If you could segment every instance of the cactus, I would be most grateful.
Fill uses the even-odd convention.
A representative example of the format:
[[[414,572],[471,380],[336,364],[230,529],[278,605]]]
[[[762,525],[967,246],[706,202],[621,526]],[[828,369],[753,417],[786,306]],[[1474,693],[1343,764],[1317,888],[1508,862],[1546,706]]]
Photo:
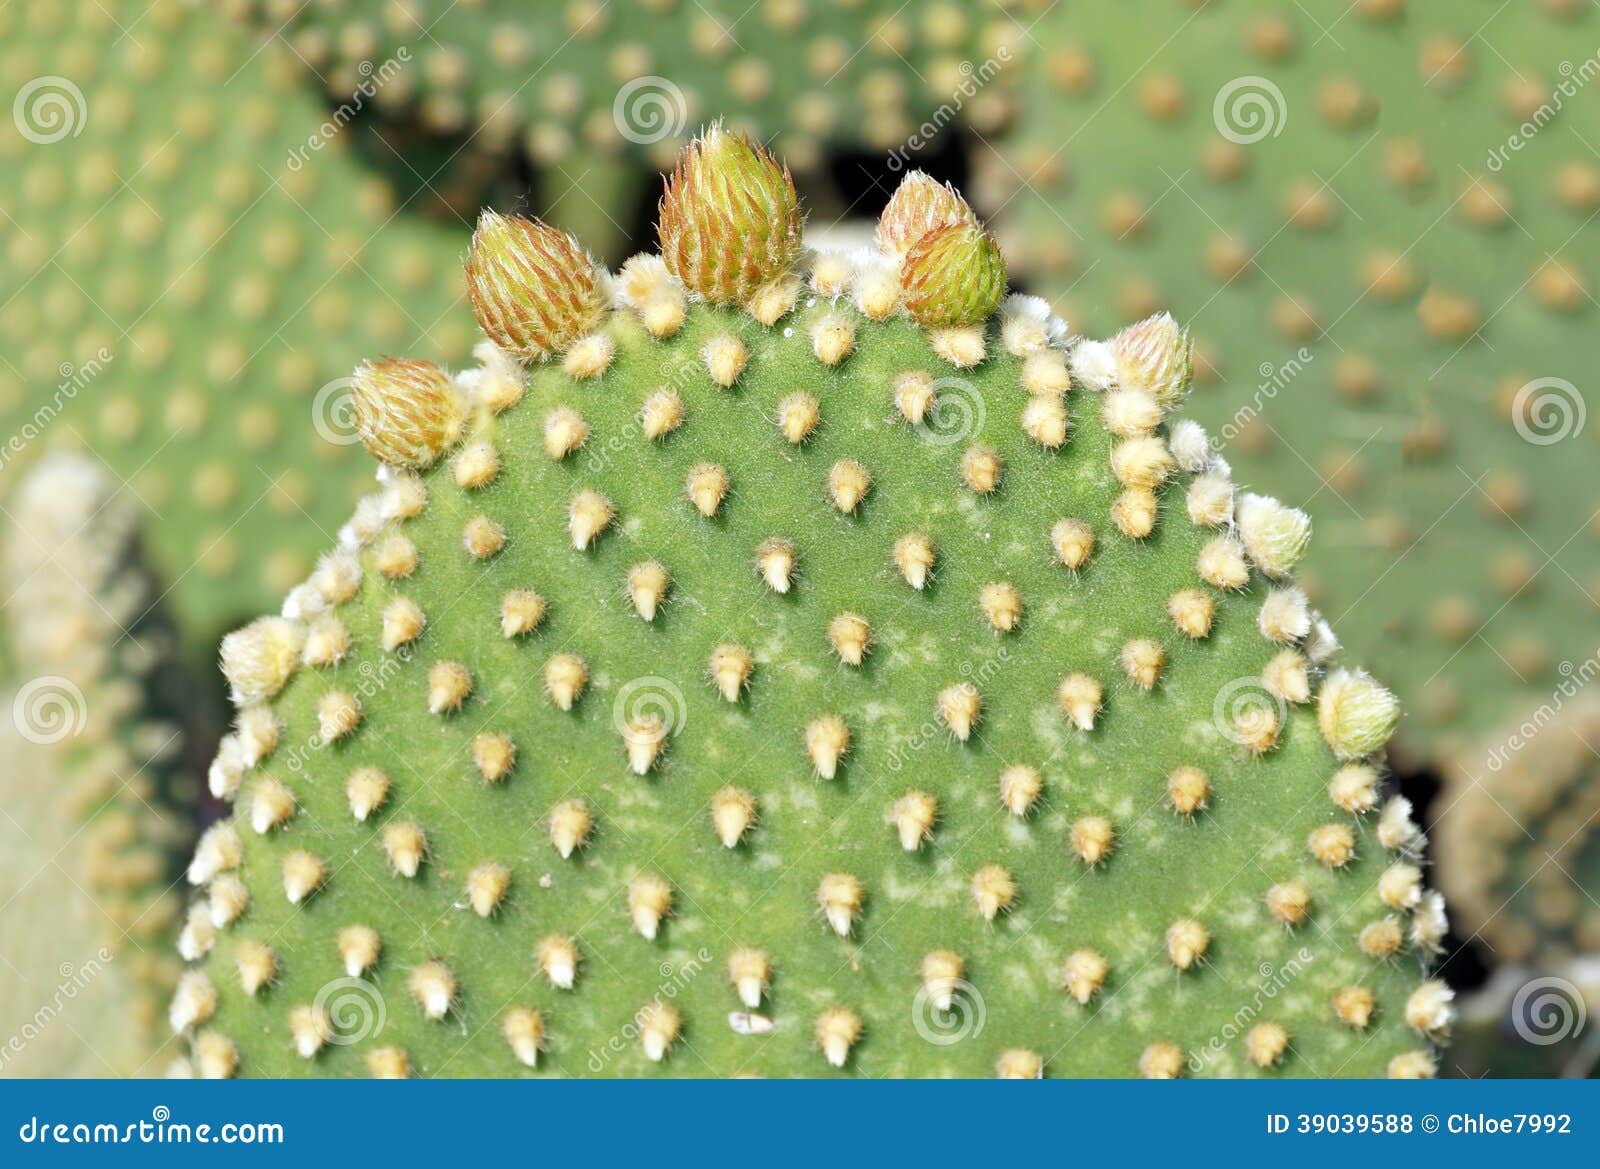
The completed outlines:
[[[251,25],[290,42],[317,83],[348,108],[374,109],[407,131],[420,126],[450,142],[449,157],[424,175],[429,183],[447,183],[462,166],[482,168],[481,156],[523,155],[540,168],[540,205],[546,217],[578,235],[605,261],[623,259],[647,175],[666,163],[711,111],[738,110],[736,126],[767,139],[802,172],[821,173],[830,146],[885,150],[930,136],[955,117],[989,134],[1008,118],[1010,73],[1028,39],[1001,6],[946,0],[914,7],[877,1],[821,6],[786,0],[753,6],[736,0],[599,0],[539,5],[501,0],[469,5],[352,0],[338,5],[304,4],[294,0],[245,0],[239,7]]]
[[[1479,756],[1457,758],[1448,772],[1438,827],[1441,856],[1439,878],[1466,929],[1483,940],[1501,961],[1552,966],[1581,956],[1600,954],[1600,912],[1588,894],[1600,876],[1600,835],[1594,823],[1600,812],[1600,699],[1579,690],[1583,679],[1503,733]]]
[[[1387,676],[1414,712],[1396,743],[1413,761],[1444,760],[1552,690],[1565,638],[1596,625],[1600,551],[1593,530],[1595,429],[1584,408],[1594,343],[1586,276],[1600,260],[1587,220],[1600,198],[1600,175],[1588,146],[1600,131],[1593,103],[1573,96],[1597,67],[1574,54],[1597,28],[1590,8],[1556,3],[1489,21],[1459,5],[1404,6],[1401,0],[1233,3],[1185,9],[1154,0],[1098,12],[1059,6],[1033,30],[1046,48],[1029,59],[1020,126],[983,168],[992,200],[1004,203],[1002,239],[1026,240],[1030,283],[1078,327],[1113,328],[1164,303],[1193,323],[1200,381],[1257,384],[1253,393],[1196,393],[1195,410],[1242,472],[1267,480],[1317,518],[1321,536],[1305,567],[1306,587],[1331,615],[1351,618],[1352,649]]]
[[[220,18],[174,0],[10,7],[0,12],[8,117],[0,120],[0,239],[9,278],[0,323],[0,424],[8,473],[58,447],[91,448],[126,482],[149,518],[149,568],[170,585],[170,610],[195,652],[208,654],[221,630],[265,606],[305,573],[359,489],[353,432],[341,416],[349,397],[328,375],[369,351],[421,345],[465,357],[472,339],[453,269],[467,236],[399,219],[383,185],[360,176],[336,139],[322,138],[323,111],[290,80],[278,53],[259,52]]]
[[[1600,999],[1600,914],[1589,894],[1600,877],[1600,836],[1594,820],[1600,809],[1600,699],[1583,689],[1592,680],[1593,666],[1563,682],[1555,694],[1475,752],[1452,759],[1438,803],[1439,884],[1449,895],[1461,931],[1492,955],[1496,971],[1486,986],[1473,992],[1462,1005],[1462,1040],[1452,1057],[1469,1075],[1593,1075],[1600,1043],[1600,1031],[1584,1023]]]
[[[163,1011],[182,965],[170,951],[182,907],[181,864],[192,845],[196,785],[186,776],[189,739],[181,716],[186,697],[175,660],[175,636],[156,607],[156,587],[139,562],[137,504],[117,491],[119,480],[82,456],[58,454],[41,461],[19,487],[11,507],[4,571],[8,625],[19,654],[39,673],[23,682],[6,704],[3,775],[5,902],[0,917],[9,945],[3,966],[0,1071],[28,1075],[154,1074],[172,1045]]]
[[[1038,300],[1010,296],[995,243],[955,191],[912,174],[885,208],[871,253],[809,255],[790,174],[748,140],[716,127],[682,154],[661,202],[660,255],[637,255],[612,277],[563,231],[486,213],[467,259],[468,288],[489,343],[478,366],[453,376],[421,359],[373,360],[355,375],[360,434],[383,466],[336,549],[282,609],[227,636],[220,659],[247,733],[211,781],[236,811],[204,835],[187,875],[219,929],[174,999],[200,1075],[929,1075],[1430,1074],[1453,1013],[1448,989],[1425,974],[1444,929],[1442,900],[1420,882],[1421,834],[1378,770],[1400,712],[1390,691],[1336,656],[1335,638],[1293,582],[1309,534],[1304,514],[1235,488],[1198,426],[1177,416],[1190,379],[1188,337],[1164,314],[1104,341],[1074,340]]]

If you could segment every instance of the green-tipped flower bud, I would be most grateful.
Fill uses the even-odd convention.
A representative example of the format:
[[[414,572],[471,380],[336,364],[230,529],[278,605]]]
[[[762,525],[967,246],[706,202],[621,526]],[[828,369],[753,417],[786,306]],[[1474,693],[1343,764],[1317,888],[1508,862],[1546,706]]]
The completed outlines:
[[[880,217],[876,232],[877,247],[886,255],[898,260],[903,259],[915,243],[935,229],[955,224],[978,225],[977,218],[965,199],[948,184],[941,184],[919,171],[912,171],[905,176]]]
[[[1311,532],[1311,519],[1304,511],[1286,506],[1273,498],[1245,492],[1236,504],[1236,521],[1239,534],[1251,558],[1264,573],[1275,578],[1283,578],[1291,574],[1308,548]]]
[[[355,372],[353,391],[357,430],[368,451],[385,464],[421,469],[432,465],[459,437],[463,422],[463,403],[448,375],[429,361],[394,358],[362,363]]]
[[[973,223],[964,222],[943,226],[925,234],[912,245],[903,262],[902,281],[905,307],[912,318],[928,328],[958,328],[979,325],[994,312],[1005,295],[1006,275],[1003,259],[993,238]]]
[[[685,150],[668,182],[659,207],[659,234],[663,259],[669,270],[706,301],[718,305],[746,303],[757,291],[788,273],[800,252],[802,219],[790,173],[758,145],[715,124]]]
[[[1362,670],[1339,669],[1328,676],[1320,692],[1317,716],[1323,738],[1342,761],[1361,759],[1378,752],[1388,741],[1396,729],[1400,716],[1400,703],[1394,694]]]
[[[523,216],[504,216],[485,210],[474,233],[465,269],[468,296],[480,326],[502,349],[540,361],[562,351],[595,328],[606,312],[606,297],[593,259],[570,235]]]

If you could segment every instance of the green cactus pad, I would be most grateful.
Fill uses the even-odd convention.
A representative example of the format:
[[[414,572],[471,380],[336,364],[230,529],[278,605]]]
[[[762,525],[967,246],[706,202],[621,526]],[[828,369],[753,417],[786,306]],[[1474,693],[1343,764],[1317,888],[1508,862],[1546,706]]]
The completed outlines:
[[[1442,903],[1414,869],[1425,844],[1402,799],[1385,800],[1376,766],[1399,713],[1391,695],[1363,672],[1331,663],[1338,647],[1291,582],[1306,536],[1301,513],[1233,488],[1196,425],[1167,416],[1188,388],[1188,338],[1164,315],[1105,342],[1073,341],[1040,301],[1014,296],[982,325],[928,331],[905,314],[892,252],[788,258],[767,248],[674,278],[658,256],[636,256],[615,278],[617,309],[546,362],[520,365],[501,352],[448,380],[416,362],[374,362],[357,385],[363,435],[390,463],[318,576],[222,645],[223,666],[261,762],[213,773],[237,812],[202,839],[189,878],[232,912],[180,993],[200,1075],[1340,1075],[1429,1075],[1452,1014],[1449,991],[1424,973],[1444,930]],[[662,211],[680,252],[781,230],[793,211],[782,183],[760,182],[767,202],[700,205],[679,171]],[[524,286],[486,285],[479,315],[498,331],[515,306],[569,309],[593,282],[529,264]],[[945,289],[919,282],[918,301],[936,321],[973,298],[958,263]],[[913,175],[887,210],[879,239],[900,242],[927,180]],[[722,131],[687,167],[746,150],[738,165],[776,167]],[[710,308],[743,257],[744,307]]]
[[[1397,742],[1411,758],[1442,760],[1552,691],[1566,640],[1580,629],[1599,634],[1600,558],[1594,516],[1593,274],[1600,258],[1588,221],[1600,199],[1600,174],[1589,146],[1600,132],[1594,103],[1576,95],[1599,66],[1580,51],[1600,30],[1591,7],[1553,3],[1531,12],[1479,13],[1465,6],[1319,0],[1294,6],[1258,1],[1188,7],[1150,0],[1096,12],[1058,5],[1034,30],[1046,48],[1029,59],[1021,124],[984,169],[1004,240],[1032,263],[1026,279],[1077,327],[1106,331],[1164,305],[1192,324],[1198,344],[1196,411],[1240,470],[1314,513],[1320,537],[1305,567],[1306,587],[1414,711]]]
[[[788,0],[750,4],[733,0],[603,0],[543,4],[498,0],[468,5],[439,0],[403,4],[358,0],[332,5],[283,0],[246,0],[239,6],[253,27],[288,41],[321,87],[349,110],[380,110],[394,120],[463,139],[441,166],[427,170],[428,182],[446,182],[457,168],[486,153],[522,151],[541,168],[545,217],[579,234],[598,256],[620,260],[644,183],[711,116],[729,110],[733,125],[770,141],[799,171],[820,172],[828,147],[846,144],[876,151],[927,141],[955,118],[994,134],[1010,114],[1009,83],[1027,40],[1023,28],[996,6],[951,0],[911,6],[879,2],[822,5]]]
[[[181,964],[171,950],[182,908],[181,866],[193,844],[196,785],[185,773],[192,764],[174,632],[154,607],[156,587],[140,563],[137,504],[119,491],[116,477],[82,456],[56,454],[34,467],[9,502],[4,567],[7,628],[20,657],[37,673],[18,680],[0,724],[0,805],[5,808],[0,844],[6,894],[0,926],[15,941],[0,972],[1,1073],[37,1076],[154,1075],[174,1052],[164,1012]]]
[[[147,516],[150,568],[171,585],[169,607],[196,651],[207,655],[220,629],[265,606],[305,573],[355,498],[359,467],[341,379],[366,354],[418,345],[464,358],[472,341],[457,269],[467,235],[405,221],[381,184],[365,178],[324,130],[320,105],[297,90],[278,52],[258,50],[220,19],[173,0],[8,7],[0,15],[6,118],[0,120],[0,244],[9,273],[0,320],[0,417],[8,473],[56,447],[91,448],[126,482]]]

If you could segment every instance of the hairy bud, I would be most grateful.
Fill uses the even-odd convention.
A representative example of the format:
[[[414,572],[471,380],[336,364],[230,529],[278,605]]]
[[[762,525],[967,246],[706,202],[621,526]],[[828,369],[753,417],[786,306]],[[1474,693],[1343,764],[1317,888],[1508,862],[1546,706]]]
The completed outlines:
[[[465,268],[467,292],[476,317],[484,332],[503,349],[540,361],[557,354],[594,329],[606,311],[606,295],[594,261],[572,236],[523,216],[502,216],[486,209],[474,233]]]
[[[911,318],[928,328],[959,328],[982,324],[996,309],[1005,295],[1006,275],[1004,263],[994,239],[973,223],[962,222],[937,228],[918,239],[906,254],[902,271],[905,307]]]
[[[353,391],[357,430],[368,451],[385,464],[421,469],[430,466],[459,438],[464,420],[464,406],[448,374],[428,361],[394,358],[364,362],[355,372]]]
[[[745,303],[764,287],[787,274],[800,253],[802,219],[790,173],[757,144],[714,124],[682,153],[659,204],[659,233],[662,256],[668,270],[707,302],[720,305]]]

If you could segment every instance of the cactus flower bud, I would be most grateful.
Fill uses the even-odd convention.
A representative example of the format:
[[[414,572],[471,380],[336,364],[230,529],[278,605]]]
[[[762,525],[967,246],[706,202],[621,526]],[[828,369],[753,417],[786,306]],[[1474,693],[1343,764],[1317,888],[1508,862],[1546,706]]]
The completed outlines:
[[[368,451],[385,464],[421,469],[430,466],[459,438],[464,420],[464,406],[448,375],[435,364],[420,360],[385,358],[364,363],[355,370],[353,390],[357,430]]]
[[[961,222],[937,228],[918,239],[905,255],[902,271],[905,307],[912,318],[927,328],[961,328],[981,324],[994,312],[1005,295],[1006,275],[1003,259],[993,238],[973,223]]]
[[[1361,759],[1374,754],[1385,745],[1397,727],[1400,715],[1400,703],[1394,694],[1363,670],[1340,669],[1329,675],[1320,692],[1317,716],[1322,736],[1339,759],[1346,761]]]
[[[606,311],[606,295],[594,261],[570,235],[523,216],[501,216],[487,209],[478,220],[465,266],[466,286],[475,316],[486,334],[503,349],[539,361],[561,352],[595,328]]]
[[[965,199],[948,184],[941,184],[919,171],[912,171],[905,176],[882,213],[876,229],[876,242],[880,251],[896,260],[902,260],[917,241],[935,229],[955,224],[978,226],[977,218]]]
[[[1162,312],[1121,330],[1111,340],[1119,371],[1119,386],[1147,391],[1165,408],[1177,406],[1187,394],[1192,376],[1192,341],[1169,313]]]
[[[713,305],[741,304],[789,271],[800,253],[802,219],[790,173],[760,146],[715,124],[682,153],[659,204],[659,234],[662,256],[667,268],[695,293]]]

